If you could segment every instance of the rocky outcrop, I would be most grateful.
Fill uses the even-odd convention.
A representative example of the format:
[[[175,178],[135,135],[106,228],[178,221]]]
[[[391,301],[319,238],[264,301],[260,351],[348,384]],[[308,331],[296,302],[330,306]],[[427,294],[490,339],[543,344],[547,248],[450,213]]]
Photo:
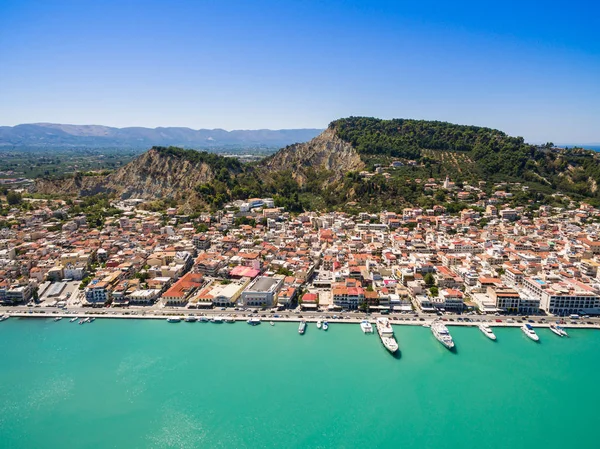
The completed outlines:
[[[71,178],[59,180],[51,180],[41,179],[36,182],[35,191],[44,194],[66,194],[84,196],[102,193],[116,194],[123,198],[140,198],[145,199],[168,198],[185,199],[198,184],[209,182],[214,178],[214,173],[207,164],[190,162],[189,160],[161,154],[156,149],[151,149],[125,166],[106,176],[85,176],[77,175]]]
[[[330,181],[334,181],[343,177],[347,172],[361,169],[365,166],[359,155],[352,145],[344,141],[337,136],[334,128],[330,127],[317,137],[308,142],[295,144],[282,149],[264,161],[261,165],[268,170],[277,171],[286,170],[291,171],[293,176],[298,182],[303,183],[306,179],[306,171],[310,168],[319,171],[325,170],[330,173]]]

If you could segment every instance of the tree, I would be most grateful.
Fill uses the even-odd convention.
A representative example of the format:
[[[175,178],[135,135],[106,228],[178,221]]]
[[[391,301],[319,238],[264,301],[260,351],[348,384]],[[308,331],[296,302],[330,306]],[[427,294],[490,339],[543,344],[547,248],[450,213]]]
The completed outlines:
[[[432,286],[429,290],[430,293],[432,297],[437,297],[439,293],[438,287],[434,286]]]
[[[432,273],[427,273],[424,277],[425,284],[429,287],[431,287],[435,285],[435,279]]]
[[[11,191],[9,191],[6,196],[7,201],[9,205],[15,205],[21,203],[22,199],[21,194],[17,192]]]

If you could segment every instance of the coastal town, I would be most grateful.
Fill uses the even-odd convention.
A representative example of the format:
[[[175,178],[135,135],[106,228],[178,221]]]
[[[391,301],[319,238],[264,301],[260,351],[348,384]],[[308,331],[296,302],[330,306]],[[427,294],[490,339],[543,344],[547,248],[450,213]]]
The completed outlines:
[[[449,179],[428,181],[429,187],[472,202],[471,207],[451,215],[439,204],[430,209],[404,208],[401,214],[384,211],[378,214],[360,213],[353,216],[340,212],[291,214],[266,197],[233,202],[216,213],[200,213],[192,218],[171,207],[163,212],[151,212],[138,207],[144,201],[135,199],[117,200],[111,205],[121,213],[106,219],[101,227],[91,227],[85,214],[71,215],[69,205],[61,200],[36,200],[27,212],[14,209],[8,219],[12,225],[0,230],[0,300],[3,312],[34,315],[86,310],[112,314],[159,316],[214,313],[245,317],[254,313],[284,316],[276,312],[292,313],[291,317],[355,314],[389,315],[397,323],[428,316],[475,315],[510,316],[555,317],[584,320],[600,313],[600,211],[584,203],[570,202],[570,207],[558,208],[541,205],[532,212],[524,206],[509,208],[507,200],[522,186],[503,183],[486,199],[475,186],[463,186],[458,190]]]

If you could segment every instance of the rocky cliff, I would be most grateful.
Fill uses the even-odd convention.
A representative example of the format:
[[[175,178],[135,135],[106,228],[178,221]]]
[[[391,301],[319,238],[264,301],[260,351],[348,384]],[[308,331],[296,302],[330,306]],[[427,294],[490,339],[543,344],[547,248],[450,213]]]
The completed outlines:
[[[209,182],[214,178],[214,173],[209,164],[199,161],[191,161],[187,159],[166,154],[162,154],[159,150],[153,148],[123,167],[106,176],[83,176],[77,175],[73,177],[59,180],[37,180],[35,188],[36,192],[46,194],[66,194],[83,196],[104,193],[116,194],[123,198],[141,198],[145,199],[168,198],[185,199],[197,184]]]
[[[361,169],[365,166],[358,153],[350,143],[344,141],[338,137],[334,128],[330,127],[322,133],[307,143],[298,143],[284,148],[262,162],[261,166],[270,171],[278,171],[287,170],[291,171],[294,178],[301,184],[306,181],[307,169],[313,169],[319,171],[329,171],[331,181],[339,180],[347,172]]]

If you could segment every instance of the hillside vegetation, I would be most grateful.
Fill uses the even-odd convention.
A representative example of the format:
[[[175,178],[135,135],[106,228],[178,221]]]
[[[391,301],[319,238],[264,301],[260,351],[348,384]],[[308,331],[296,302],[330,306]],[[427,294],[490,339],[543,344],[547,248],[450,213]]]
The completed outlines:
[[[102,193],[153,200],[159,199],[186,203],[188,207],[216,209],[231,201],[266,196],[274,197],[276,204],[292,211],[341,209],[375,211],[384,209],[398,211],[411,204],[430,208],[434,204],[444,204],[451,210],[465,206],[442,192],[423,188],[430,178],[439,183],[448,175],[459,185],[486,180],[489,195],[494,182],[508,181],[526,183],[530,190],[517,200],[537,203],[552,202],[550,195],[559,191],[600,205],[600,193],[597,188],[600,177],[599,154],[590,151],[557,149],[551,144],[536,146],[525,143],[523,138],[510,136],[498,130],[483,127],[456,125],[444,122],[400,119],[389,120],[361,117],[351,117],[333,121],[322,134],[306,143],[290,145],[258,163],[244,164],[237,159],[173,147],[155,147],[129,164],[103,177],[76,177],[61,183],[56,181],[38,182],[38,191],[42,193],[67,193],[78,195]]]

